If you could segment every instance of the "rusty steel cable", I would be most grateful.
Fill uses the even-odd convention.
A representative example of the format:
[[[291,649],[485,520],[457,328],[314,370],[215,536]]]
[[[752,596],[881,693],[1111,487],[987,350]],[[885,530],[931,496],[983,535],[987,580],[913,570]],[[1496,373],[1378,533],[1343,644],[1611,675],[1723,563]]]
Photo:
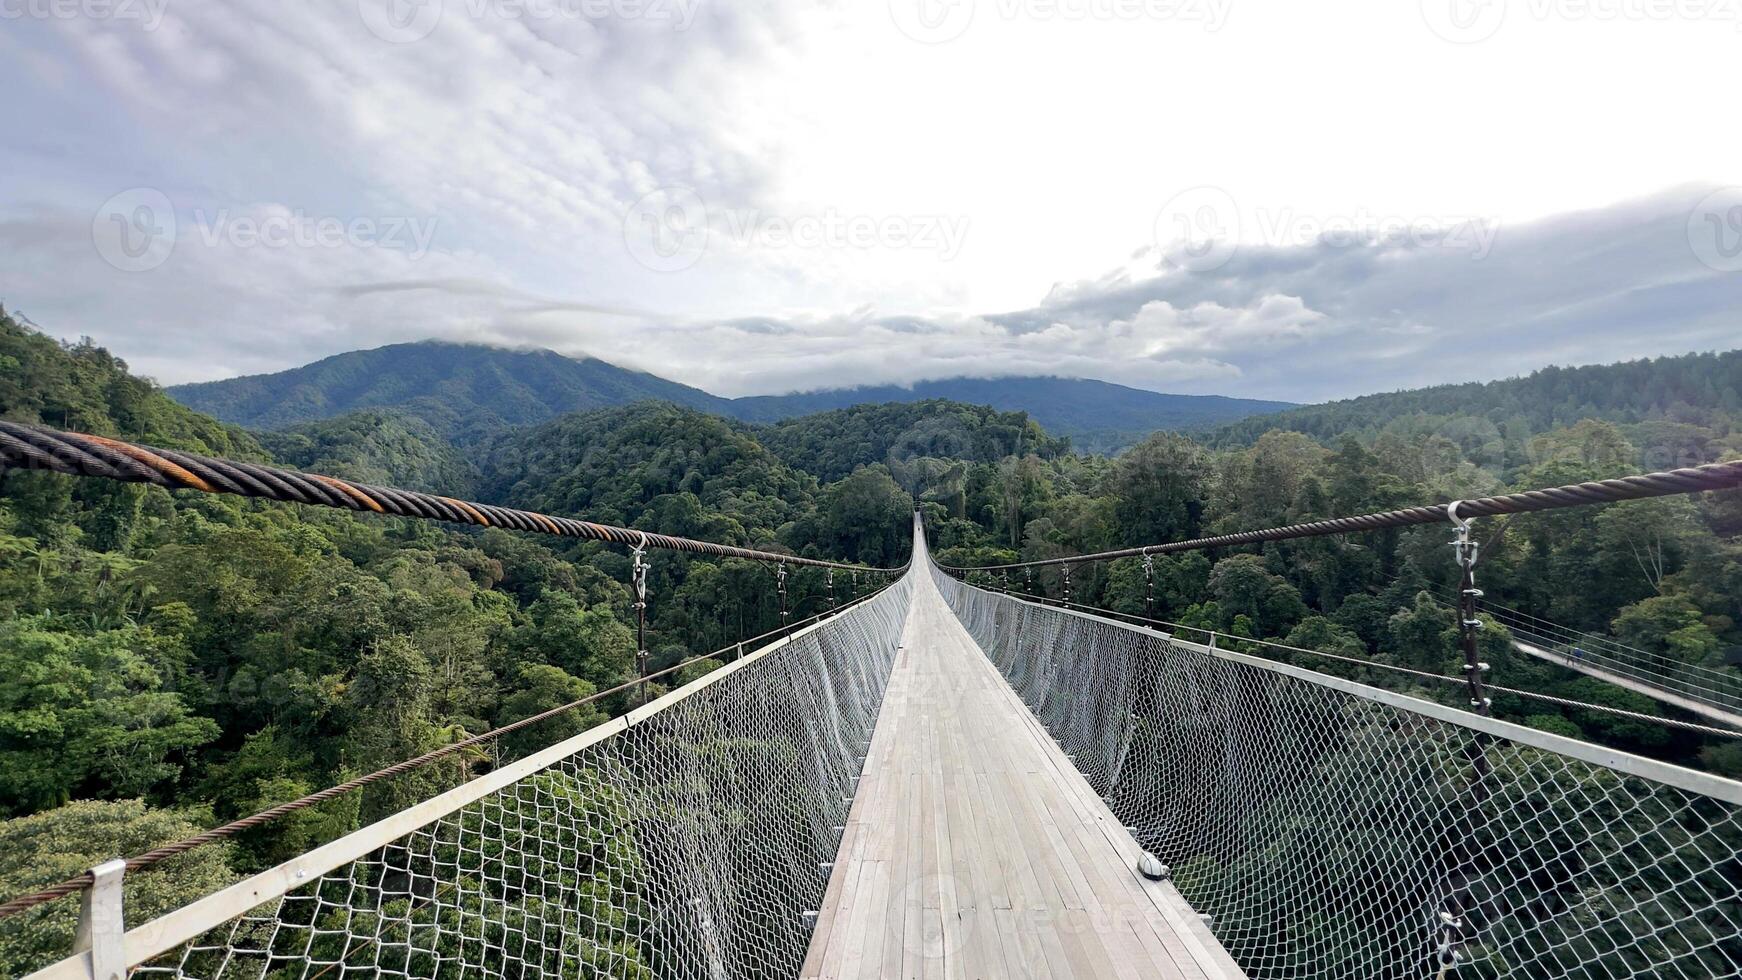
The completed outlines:
[[[1462,519],[1512,514],[1742,487],[1742,460],[1618,478],[1460,501],[1457,514]],[[1448,523],[1448,505],[1431,505],[1371,514],[1066,557],[1031,561],[963,567],[939,565],[949,572],[989,571],[1077,564],[1285,540]]]
[[[373,485],[253,463],[222,459],[21,423],[0,421],[0,468],[30,469],[156,485],[169,489],[185,489],[331,507],[360,512],[501,528],[626,545],[805,566],[893,573],[901,568],[875,568],[731,546],[462,500],[424,492]]]
[[[274,821],[291,814],[425,766],[624,691],[639,687],[705,659],[717,657],[789,631],[786,625],[706,654],[690,657],[668,667],[568,703],[436,749],[419,756],[333,786],[126,859],[127,873],[155,868],[171,858]],[[0,920],[63,897],[79,893],[94,882],[89,872],[0,904]],[[891,586],[887,586],[848,602],[842,609],[820,612],[794,625],[801,627],[871,600]]]

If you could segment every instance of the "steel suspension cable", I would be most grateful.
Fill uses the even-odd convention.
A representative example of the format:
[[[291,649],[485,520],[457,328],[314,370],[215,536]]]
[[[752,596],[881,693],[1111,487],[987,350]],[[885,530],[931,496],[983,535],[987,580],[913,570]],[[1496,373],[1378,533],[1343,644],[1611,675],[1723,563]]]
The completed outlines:
[[[223,459],[35,425],[0,421],[0,468],[29,469],[155,485],[169,489],[185,489],[331,507],[360,512],[508,529],[641,547],[806,566],[894,573],[901,568],[876,568],[713,543],[469,501],[418,491],[373,485],[253,463]]]
[[[1734,461],[1459,501],[1458,516],[1464,518],[1504,515],[1742,487],[1742,460]],[[1051,559],[964,567],[940,565],[947,572],[980,571],[1057,566],[1249,544],[1446,523],[1448,515],[1447,505],[1430,505],[1272,528]]]

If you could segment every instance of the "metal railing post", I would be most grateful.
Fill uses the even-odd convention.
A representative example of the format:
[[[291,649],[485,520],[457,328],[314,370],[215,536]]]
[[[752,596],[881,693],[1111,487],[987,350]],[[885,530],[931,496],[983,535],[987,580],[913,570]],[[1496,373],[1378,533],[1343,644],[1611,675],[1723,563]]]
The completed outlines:
[[[93,884],[82,892],[80,915],[76,929],[74,953],[89,952],[92,980],[125,980],[127,973],[124,945],[123,880],[126,868],[125,859],[114,859],[91,869]]]

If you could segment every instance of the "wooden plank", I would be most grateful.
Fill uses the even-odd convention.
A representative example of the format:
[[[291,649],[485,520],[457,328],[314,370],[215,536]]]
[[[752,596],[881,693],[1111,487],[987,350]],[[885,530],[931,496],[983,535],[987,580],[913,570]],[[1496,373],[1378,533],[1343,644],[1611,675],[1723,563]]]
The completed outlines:
[[[906,780],[908,832],[901,843],[902,862],[893,866],[900,871],[895,880],[902,908],[889,910],[901,914],[901,929],[892,931],[901,943],[901,976],[910,980],[917,980],[922,974],[922,958],[925,953],[923,903],[922,892],[925,887],[922,852],[925,847],[925,802],[920,795],[920,773],[908,773]]]

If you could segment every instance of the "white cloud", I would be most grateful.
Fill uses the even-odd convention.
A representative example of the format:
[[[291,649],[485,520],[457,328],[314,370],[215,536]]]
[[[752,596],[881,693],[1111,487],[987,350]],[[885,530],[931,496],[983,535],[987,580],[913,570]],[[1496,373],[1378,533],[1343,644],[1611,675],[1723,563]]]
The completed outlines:
[[[89,334],[167,382],[279,369],[349,348],[428,337],[538,345],[593,354],[730,394],[971,374],[1074,373],[1148,387],[1305,399],[1526,370],[1549,361],[1591,361],[1736,343],[1737,278],[1700,264],[1687,243],[1692,190],[1537,220],[1689,178],[1686,160],[1742,161],[1742,128],[1718,125],[1690,91],[1725,90],[1733,31],[1709,24],[1572,25],[1582,43],[1562,45],[1559,25],[1520,21],[1483,46],[1445,45],[1409,4],[1359,11],[1244,0],[1224,26],[986,16],[949,44],[917,45],[901,35],[884,0],[782,4],[699,3],[684,23],[640,17],[545,16],[499,0],[448,0],[427,38],[397,45],[370,34],[354,1],[173,0],[154,31],[116,20],[7,20],[0,44],[8,139],[0,153],[0,298],[59,334]],[[794,227],[833,216],[906,233],[813,244],[717,233],[681,272],[647,269],[626,242],[625,215],[650,190],[690,189],[714,226]],[[195,212],[395,220],[435,229],[426,254],[389,246],[266,248],[195,240]],[[183,230],[170,257],[151,272],[121,273],[92,248],[92,217],[112,194],[138,186],[166,195]],[[1156,216],[1183,188],[1225,188],[1241,246],[1226,264],[1193,275],[1157,263]],[[1471,214],[1499,219],[1497,237],[1461,251],[1429,236],[1359,245],[1320,241],[1318,229],[1450,225]],[[893,247],[924,227],[949,227],[950,248]]]
[[[1307,307],[1298,296],[1268,295],[1247,308],[1229,308],[1208,300],[1182,310],[1166,300],[1152,300],[1143,304],[1131,320],[1113,320],[1105,330],[1130,342],[1133,348],[1128,355],[1152,358],[1178,354],[1231,353],[1310,340],[1316,326],[1327,324],[1328,317]]]

